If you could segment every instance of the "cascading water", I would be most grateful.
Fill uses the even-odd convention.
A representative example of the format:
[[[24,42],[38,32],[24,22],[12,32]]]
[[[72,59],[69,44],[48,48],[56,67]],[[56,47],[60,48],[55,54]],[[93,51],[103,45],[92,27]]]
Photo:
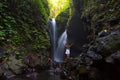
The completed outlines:
[[[64,58],[64,45],[66,44],[67,36],[66,30],[64,31],[58,40],[58,42],[55,40],[57,40],[57,36],[55,35],[57,35],[56,30],[56,22],[54,18],[50,19],[50,25],[51,23],[50,28],[50,32],[49,30],[50,34],[51,41],[52,49],[52,57],[54,61],[58,62],[62,62]],[[57,45],[58,45],[58,46],[57,47]]]
[[[65,48],[64,47],[66,43],[67,37],[67,35],[66,30],[65,30],[60,37],[58,41],[58,45],[55,52],[54,57],[54,61],[58,62],[62,62],[64,59],[64,50]]]
[[[51,19],[50,20],[50,30],[49,28],[50,32],[49,30],[50,34],[51,41],[52,47],[52,58],[54,59],[53,55],[55,54],[56,46],[56,33],[57,35],[56,30],[56,22],[54,18],[53,18]]]

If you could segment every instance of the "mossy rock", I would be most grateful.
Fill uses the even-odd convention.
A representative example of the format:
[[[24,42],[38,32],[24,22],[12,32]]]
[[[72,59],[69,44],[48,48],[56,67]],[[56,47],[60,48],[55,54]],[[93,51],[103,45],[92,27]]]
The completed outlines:
[[[77,69],[79,70],[79,74],[83,74],[88,72],[87,68],[85,66],[81,66]]]
[[[22,62],[21,60],[14,59],[16,58],[12,56],[8,59],[11,61],[8,62],[8,66],[12,71],[13,73],[17,74],[21,74],[21,68],[25,66]]]
[[[95,42],[96,45],[94,46],[98,46],[95,48],[97,48],[97,52],[99,52],[105,57],[108,56],[113,53],[120,49],[120,32],[118,31],[113,31],[115,32],[111,32],[111,34],[110,34],[107,36],[106,36],[99,38],[96,39],[96,44]],[[99,50],[100,51],[98,51],[98,50]]]

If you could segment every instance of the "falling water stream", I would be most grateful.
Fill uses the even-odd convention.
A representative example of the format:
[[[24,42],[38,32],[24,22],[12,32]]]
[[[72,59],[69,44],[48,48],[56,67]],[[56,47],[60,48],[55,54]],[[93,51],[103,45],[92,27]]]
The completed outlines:
[[[54,54],[54,60],[57,62],[63,62],[64,58],[64,46],[66,43],[67,35],[66,30],[65,30],[60,37],[58,41],[58,45]]]
[[[49,28],[49,32],[51,41],[52,51],[51,49],[52,53],[52,59],[54,59],[54,56],[53,56],[56,50],[56,34],[57,36],[56,29],[56,22],[54,18],[50,19],[49,25],[50,24]]]
[[[57,39],[56,24],[56,22],[54,18],[50,19],[50,25],[51,23],[50,28],[50,34],[51,40],[52,50],[53,60],[56,62],[63,62],[64,58],[64,45],[66,44],[67,36],[66,30],[64,31],[60,37],[59,39],[58,37],[58,41],[56,41]]]

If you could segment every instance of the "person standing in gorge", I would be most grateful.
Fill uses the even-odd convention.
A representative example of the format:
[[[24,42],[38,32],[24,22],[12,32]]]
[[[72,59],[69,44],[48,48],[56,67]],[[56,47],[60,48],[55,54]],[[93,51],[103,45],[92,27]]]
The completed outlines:
[[[69,57],[70,59],[70,47],[73,45],[68,43],[65,45],[66,51],[65,49],[65,53],[68,59]]]

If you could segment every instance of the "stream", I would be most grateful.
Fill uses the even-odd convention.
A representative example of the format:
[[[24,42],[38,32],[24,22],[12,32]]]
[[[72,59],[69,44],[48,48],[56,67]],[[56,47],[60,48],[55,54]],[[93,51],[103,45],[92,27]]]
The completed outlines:
[[[58,73],[59,74],[54,74],[52,70],[45,70],[47,71],[43,71],[40,73],[33,73],[38,75],[35,77],[26,77],[22,75],[14,77],[8,80],[62,80],[60,78],[60,74]]]

